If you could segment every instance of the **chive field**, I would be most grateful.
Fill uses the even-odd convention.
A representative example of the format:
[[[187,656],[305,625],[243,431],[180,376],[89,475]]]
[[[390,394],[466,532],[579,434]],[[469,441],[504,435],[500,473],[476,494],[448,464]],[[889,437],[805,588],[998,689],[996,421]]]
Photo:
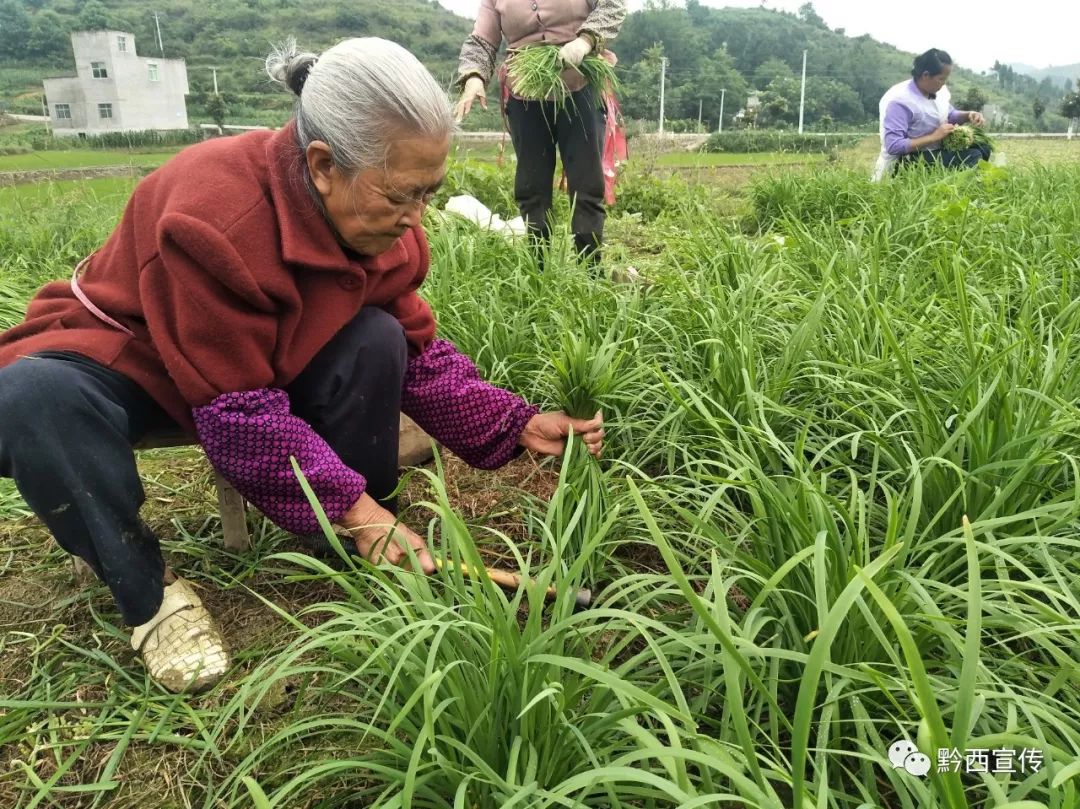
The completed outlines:
[[[164,152],[148,152],[144,153],[123,151],[85,150],[34,151],[22,154],[0,155],[0,171],[24,171],[70,169],[112,166],[154,167],[162,164],[174,155],[176,151]]]
[[[64,558],[6,481],[0,481],[0,799],[3,807],[498,807],[699,807],[787,809],[1066,809],[1080,806],[1080,167],[1072,156],[955,173],[914,170],[878,186],[841,160],[806,168],[762,168],[734,192],[631,171],[609,222],[605,264],[617,276],[632,264],[640,280],[619,284],[577,268],[563,217],[541,272],[528,249],[433,209],[426,215],[434,266],[423,288],[445,336],[474,358],[486,377],[548,408],[604,409],[607,436],[599,463],[572,441],[562,461],[517,460],[500,473],[469,472],[447,455],[403,481],[404,516],[450,563],[430,578],[347,559],[314,560],[252,510],[253,551],[240,557],[224,551],[206,463],[190,449],[142,454],[147,519],[162,537],[171,564],[202,587],[237,656],[232,676],[205,697],[170,696],[147,681],[104,589],[75,590]],[[0,328],[17,321],[30,294],[98,245],[118,218],[125,197],[63,188],[46,190],[48,205],[0,197]],[[508,170],[454,162],[447,177],[451,193],[470,189],[496,211],[511,202]],[[493,564],[532,575],[540,586],[511,593],[459,573],[461,565]],[[932,761],[923,777],[889,763],[889,746],[906,738]],[[1015,752],[1014,772],[977,772],[964,756],[990,750]],[[593,607],[575,611],[573,593],[591,587]]]

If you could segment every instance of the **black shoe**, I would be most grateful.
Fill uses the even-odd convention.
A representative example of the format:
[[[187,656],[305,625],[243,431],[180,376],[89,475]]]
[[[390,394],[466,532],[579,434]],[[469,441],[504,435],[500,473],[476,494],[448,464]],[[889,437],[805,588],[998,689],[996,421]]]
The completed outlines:
[[[578,259],[593,277],[601,277],[600,262],[602,257],[601,250],[601,243],[597,234],[574,234],[574,240]]]

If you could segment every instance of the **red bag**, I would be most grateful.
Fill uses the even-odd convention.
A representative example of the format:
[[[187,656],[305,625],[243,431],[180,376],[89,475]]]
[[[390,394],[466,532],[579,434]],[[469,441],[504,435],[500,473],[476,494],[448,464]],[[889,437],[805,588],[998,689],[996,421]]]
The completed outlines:
[[[628,158],[627,141],[622,126],[621,111],[614,93],[609,92],[605,94],[606,110],[606,122],[602,162],[605,186],[605,201],[608,206],[612,206],[616,203],[615,187],[618,169]]]

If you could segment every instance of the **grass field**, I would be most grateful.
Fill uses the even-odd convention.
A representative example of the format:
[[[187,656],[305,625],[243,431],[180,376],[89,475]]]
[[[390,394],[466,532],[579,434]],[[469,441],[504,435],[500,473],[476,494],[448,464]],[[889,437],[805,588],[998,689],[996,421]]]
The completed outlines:
[[[671,153],[662,155],[656,162],[660,166],[683,167],[699,167],[706,168],[722,166],[742,166],[808,164],[823,162],[826,158],[826,154],[767,153],[769,152],[744,154],[734,153],[691,153]]]
[[[584,396],[604,406],[609,435],[601,464],[571,455],[561,464],[521,457],[494,474],[470,470],[449,455],[405,482],[404,517],[449,558],[519,568],[557,586],[559,600],[545,607],[537,590],[509,594],[449,572],[431,578],[354,563],[341,573],[299,552],[296,541],[250,511],[254,548],[242,556],[224,552],[206,462],[189,449],[142,454],[148,519],[176,570],[200,585],[238,657],[229,679],[205,697],[169,696],[144,677],[104,588],[74,589],[66,560],[5,480],[0,496],[0,807],[477,807],[760,807],[770,809],[1069,809],[1080,805],[1080,369],[1079,167],[1070,149],[1008,143],[1009,165],[950,175],[915,172],[878,186],[867,181],[868,146],[817,167],[760,167],[718,188],[632,170],[608,225],[607,270],[636,266],[645,280],[627,285],[592,279],[571,262],[564,224],[540,274],[528,249],[433,211],[427,219],[434,268],[423,288],[446,336],[474,358],[486,377],[550,408]],[[123,185],[11,189],[0,212],[0,326],[16,321],[32,289],[69,269],[107,235],[124,205]],[[509,169],[455,163],[448,186],[506,206]],[[889,747],[907,738],[934,764],[925,778],[890,764]],[[963,756],[991,749],[1015,754],[1013,774],[971,772]],[[575,612],[570,595],[584,584],[598,593],[593,609]]]
[[[500,142],[469,140],[466,133],[456,138],[452,151],[452,155],[455,159],[488,162],[494,162],[499,158],[500,154],[504,154],[507,160],[513,159],[513,149],[508,137],[504,145]]]
[[[100,150],[38,151],[13,155],[0,155],[0,171],[53,170],[116,166],[155,167],[166,161],[176,151]],[[643,161],[658,167],[685,168],[752,167],[771,165],[806,164],[826,161],[828,154],[762,153],[739,154],[735,153],[657,152],[643,140],[632,141],[631,162]],[[1023,163],[1060,162],[1080,161],[1080,142],[1048,139],[999,139],[999,150]],[[504,153],[506,161],[513,162],[513,150],[509,143],[470,140],[466,132],[456,141],[452,156],[460,160],[493,163]],[[867,138],[854,150],[845,153],[858,155],[870,163],[877,152],[877,138]],[[20,127],[9,127],[2,131],[15,132]]]
[[[999,138],[996,143],[997,148],[1006,155],[1008,159],[1020,165],[1073,163],[1080,162],[1080,137],[1072,140],[1039,138]]]
[[[93,150],[77,150],[61,151],[32,151],[29,154],[0,155],[0,171],[51,170],[119,166],[155,167],[163,163],[175,154],[175,150],[166,152],[140,152]]]
[[[0,155],[0,171],[50,170],[115,166],[155,167],[169,158],[176,151],[100,150],[43,151],[11,155]],[[695,152],[659,152],[645,139],[631,141],[631,159],[635,162],[645,161],[651,165],[678,168],[707,168],[797,164],[818,162],[826,159],[826,154],[756,153],[749,154],[727,153],[712,154]],[[455,141],[452,156],[457,159],[494,164],[502,154],[507,162],[514,162],[513,150],[508,137],[503,144],[498,141],[470,139],[468,133],[463,133]],[[1059,153],[1073,151],[1056,149],[1052,143],[1038,151],[1051,159],[1058,159]],[[0,133],[14,135],[31,124],[4,128]],[[1025,143],[1024,152],[1032,151]]]
[[[0,217],[11,220],[21,216],[25,207],[51,203],[59,203],[67,206],[83,203],[90,205],[101,204],[111,212],[125,203],[139,179],[131,177],[106,177],[83,180],[65,180],[0,187]]]
[[[44,133],[44,128],[37,123],[29,122],[24,122],[4,123],[5,119],[0,119],[0,143],[6,140],[13,140],[37,133]]]

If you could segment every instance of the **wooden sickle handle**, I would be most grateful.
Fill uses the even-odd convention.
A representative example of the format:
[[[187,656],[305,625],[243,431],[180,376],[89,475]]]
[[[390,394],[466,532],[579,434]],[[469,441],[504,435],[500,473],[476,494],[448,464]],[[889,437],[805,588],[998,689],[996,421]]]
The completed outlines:
[[[523,577],[509,571],[488,567],[477,569],[471,567],[462,561],[457,567],[465,577],[475,579],[481,577],[485,577],[504,589],[516,591],[522,585]],[[577,591],[575,595],[575,602],[578,607],[584,608],[590,605],[592,596],[591,590],[584,588]],[[558,595],[555,587],[547,587],[545,593],[546,600],[552,600]],[[436,557],[434,560],[437,568],[443,569],[446,563],[440,558]],[[536,586],[536,581],[525,577],[524,582]]]

